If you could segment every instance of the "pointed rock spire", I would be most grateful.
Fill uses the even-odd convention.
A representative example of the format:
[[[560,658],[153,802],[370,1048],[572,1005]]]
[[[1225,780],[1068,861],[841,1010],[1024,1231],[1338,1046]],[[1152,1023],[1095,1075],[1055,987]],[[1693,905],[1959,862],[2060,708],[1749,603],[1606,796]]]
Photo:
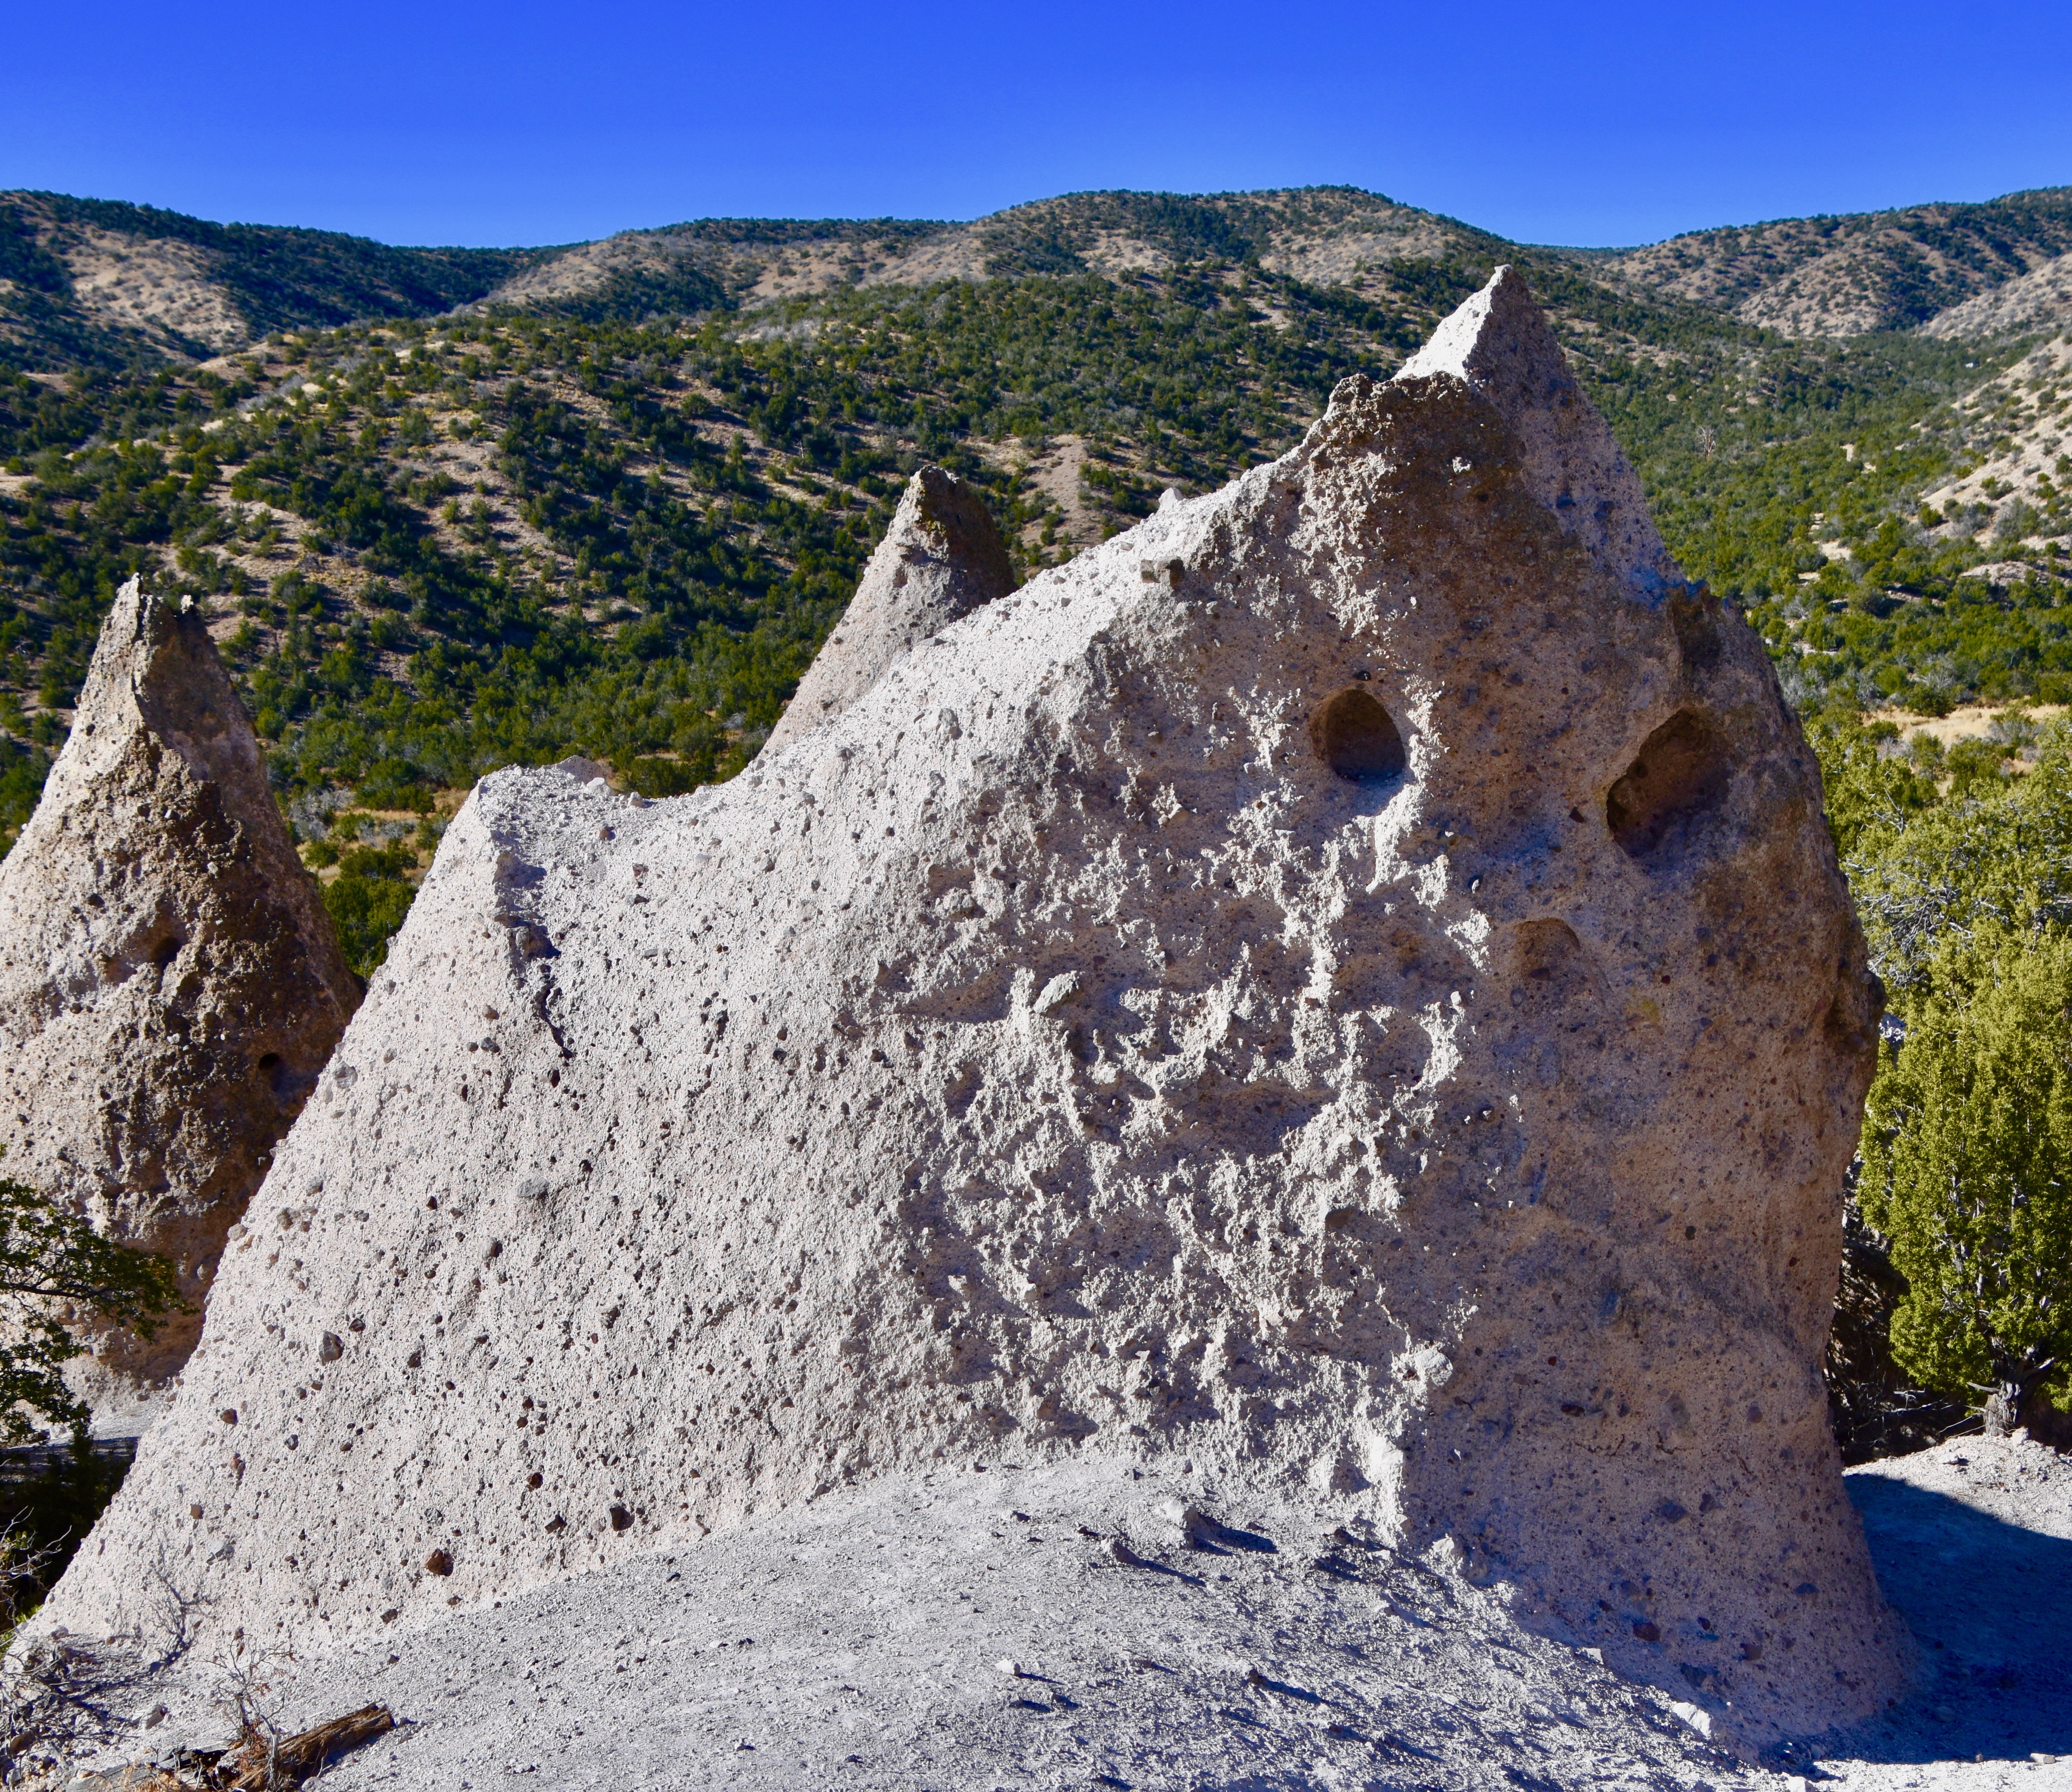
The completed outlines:
[[[126,1333],[88,1333],[93,1355],[77,1363],[73,1379],[102,1419],[170,1378],[191,1349],[223,1245],[360,999],[314,882],[298,859],[272,795],[258,745],[199,612],[144,593],[134,579],[117,595],[75,711],[72,729],[35,811],[0,869],[0,1172],[76,1205],[107,1234],[171,1259],[195,1314],[168,1324],[149,1345]]]
[[[1818,769],[1753,632],[1702,595],[1642,603],[1644,517],[1592,521],[1630,480],[1523,295],[1499,280],[1400,381],[1347,381],[1302,445],[1000,596],[877,679],[804,751],[767,756],[728,783],[653,804],[558,770],[499,772],[472,796],[273,1177],[311,1227],[309,1248],[234,1250],[179,1403],[38,1621],[99,1633],[153,1622],[152,1564],[174,1561],[204,1624],[327,1644],[421,1624],[870,1478],[927,1497],[925,1477],[1010,1457],[1215,1487],[1301,1536],[1362,1517],[1413,1551],[1448,1539],[1517,1612],[1762,1739],[1877,1711],[1904,1685],[1903,1640],[1883,1608],[1833,1445],[1819,1366],[1841,1255],[1840,1191],[1874,1061],[1877,992],[1820,807]]]
[[[1515,269],[1499,265],[1487,283],[1445,320],[1424,346],[1408,358],[1394,377],[1397,383],[1448,376],[1465,382],[1498,409],[1519,439],[1527,486],[1557,517],[1564,530],[1642,598],[1653,604],[1682,582],[1649,513],[1639,481],[1605,421],[1580,387],[1544,315]]]
[[[765,751],[779,750],[845,711],[895,662],[962,616],[1013,591],[1015,583],[1007,551],[982,496],[968,483],[939,467],[927,464],[913,474],[885,536],[871,557],[849,606],[800,682],[797,692],[769,737]]]

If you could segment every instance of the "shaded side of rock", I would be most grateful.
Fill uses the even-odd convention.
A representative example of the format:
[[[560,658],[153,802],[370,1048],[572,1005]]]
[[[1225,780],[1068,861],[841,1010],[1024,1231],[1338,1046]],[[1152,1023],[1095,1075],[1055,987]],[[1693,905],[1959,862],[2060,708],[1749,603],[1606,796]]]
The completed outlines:
[[[872,555],[851,604],[801,680],[797,693],[770,735],[766,750],[779,750],[845,711],[894,664],[960,617],[1015,589],[1008,552],[981,493],[952,473],[928,464],[911,478],[886,534]]]
[[[1443,375],[1461,379],[1494,406],[1517,437],[1523,480],[1567,535],[1646,602],[1658,602],[1683,583],[1648,510],[1638,480],[1602,417],[1583,392],[1523,278],[1508,266],[1498,268],[1488,285],[1455,311],[1396,374],[1399,383]]]
[[[195,1313],[167,1324],[154,1342],[82,1325],[94,1355],[75,1366],[76,1382],[101,1413],[163,1383],[183,1363],[200,1331],[200,1312],[224,1243],[360,999],[314,881],[299,861],[272,796],[260,749],[199,612],[143,593],[134,579],[117,595],[40,803],[0,868],[0,1171],[75,1205],[107,1234],[170,1258]]]

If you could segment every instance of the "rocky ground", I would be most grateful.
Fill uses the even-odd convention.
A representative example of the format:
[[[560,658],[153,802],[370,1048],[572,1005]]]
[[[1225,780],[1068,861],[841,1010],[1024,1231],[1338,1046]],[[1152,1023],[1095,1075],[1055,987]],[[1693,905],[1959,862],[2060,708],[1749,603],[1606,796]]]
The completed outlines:
[[[468,1792],[516,1782],[558,1788],[1241,1788],[1775,1789],[1820,1782],[1875,1791],[2072,1787],[2072,1461],[2029,1443],[1971,1440],[1851,1473],[1886,1593],[1905,1616],[1922,1653],[1918,1695],[1884,1724],[1753,1765],[1697,1735],[1670,1695],[1618,1679],[1587,1653],[1533,1634],[1450,1561],[1412,1562],[1334,1524],[1328,1509],[1217,1510],[1214,1489],[1096,1464],[1026,1472],[1002,1461],[853,1490],[717,1536],[696,1549],[653,1555],[330,1658],[183,1658],[149,1671],[118,1647],[83,1654],[72,1667],[77,1709],[105,1712],[107,1748],[35,1773],[30,1782],[89,1792],[117,1762],[181,1766],[183,1749],[223,1747],[237,1683],[293,1730],[378,1702],[394,1711],[397,1728],[330,1769],[325,1786]]]
[[[1970,1438],[1931,1451],[1865,1465],[1848,1477],[1886,1594],[1906,1617],[1922,1655],[1918,1695],[1893,1724],[1853,1737],[1823,1765],[1854,1787],[2072,1786],[2072,1459],[2030,1443]]]

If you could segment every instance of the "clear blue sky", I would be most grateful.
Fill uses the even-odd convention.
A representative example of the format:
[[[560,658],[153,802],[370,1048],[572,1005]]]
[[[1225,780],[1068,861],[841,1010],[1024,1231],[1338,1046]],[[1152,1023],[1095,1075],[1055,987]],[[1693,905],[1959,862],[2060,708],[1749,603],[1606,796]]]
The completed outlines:
[[[706,215],[969,216],[1063,191],[1120,187],[1190,192],[1344,182],[1529,241],[1626,245],[1706,225],[2072,183],[2072,2],[1937,5],[1509,3],[1085,4],[772,3],[495,5],[103,4],[83,10],[16,1],[0,27],[0,183],[152,203],[215,219],[312,225],[405,243],[543,244]]]

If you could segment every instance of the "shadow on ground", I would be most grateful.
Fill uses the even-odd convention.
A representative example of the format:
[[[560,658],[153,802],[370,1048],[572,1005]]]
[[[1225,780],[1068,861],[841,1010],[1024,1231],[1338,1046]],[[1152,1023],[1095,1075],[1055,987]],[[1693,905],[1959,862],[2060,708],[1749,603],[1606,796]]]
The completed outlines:
[[[2034,1753],[2072,1757],[2072,1541],[2006,1522],[1948,1496],[1893,1479],[1852,1476],[1849,1481],[1883,1590],[1907,1623],[1920,1651],[1922,1674],[1916,1696],[1890,1719],[1851,1732],[1822,1752],[1873,1761],[2026,1761]]]
[[[13,1539],[13,1553],[0,1549],[10,1579],[4,1591],[18,1612],[39,1604],[118,1489],[136,1453],[136,1436],[78,1440],[65,1444],[9,1448],[0,1451],[0,1536]]]

